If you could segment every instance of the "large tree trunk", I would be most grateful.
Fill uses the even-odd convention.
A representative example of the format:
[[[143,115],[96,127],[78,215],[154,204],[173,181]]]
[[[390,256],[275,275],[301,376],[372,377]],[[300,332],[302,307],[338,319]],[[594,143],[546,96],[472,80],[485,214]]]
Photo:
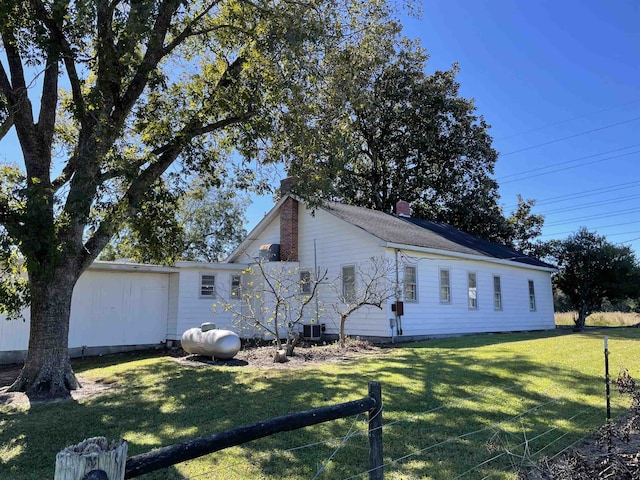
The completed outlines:
[[[50,400],[70,397],[70,391],[80,387],[70,364],[68,349],[68,336],[72,294],[79,275],[71,269],[59,269],[49,275],[36,273],[29,276],[32,299],[31,304],[29,349],[23,368],[18,377],[9,390],[25,392],[31,400]]]
[[[576,320],[575,321],[574,331],[583,331],[586,323],[586,319],[589,313],[584,305],[581,305],[578,310],[578,316]]]

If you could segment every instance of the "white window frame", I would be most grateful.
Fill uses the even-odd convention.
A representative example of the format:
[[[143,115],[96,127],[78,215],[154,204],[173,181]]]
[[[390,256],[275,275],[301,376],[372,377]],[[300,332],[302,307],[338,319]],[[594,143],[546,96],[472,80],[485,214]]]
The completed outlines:
[[[451,291],[451,277],[449,268],[439,268],[439,298],[441,304],[451,304],[452,300]],[[443,273],[446,272],[446,285],[443,281]],[[443,298],[443,293],[447,293]]]
[[[199,298],[212,298],[216,296],[216,275],[208,273],[200,273],[199,292]],[[205,285],[205,279],[212,279],[212,285]]]
[[[501,277],[498,275],[494,275],[493,278],[494,302],[494,310],[499,311],[503,310],[502,300],[501,281]]]
[[[535,284],[533,280],[529,279],[528,282],[529,305],[529,308],[531,312],[535,312],[536,310]]]
[[[312,292],[312,273],[310,269],[304,269],[299,271],[299,293],[303,295],[310,295]]]
[[[474,272],[467,272],[468,286],[468,308],[471,310],[478,310],[478,301],[477,274]]]
[[[404,301],[412,303],[418,303],[418,277],[417,266],[411,265],[404,265],[403,283]],[[412,270],[413,273],[408,275],[407,272]],[[413,295],[409,295],[410,292]]]
[[[242,287],[242,274],[230,274],[230,295],[231,299],[238,299],[241,297]],[[233,281],[237,279],[237,284]]]
[[[342,297],[346,303],[354,301],[356,296],[356,281],[355,277],[356,269],[355,265],[343,265],[341,268]],[[346,281],[349,277],[349,275],[345,273],[345,269],[352,269],[351,281],[348,284]],[[350,289],[350,291],[347,290]]]

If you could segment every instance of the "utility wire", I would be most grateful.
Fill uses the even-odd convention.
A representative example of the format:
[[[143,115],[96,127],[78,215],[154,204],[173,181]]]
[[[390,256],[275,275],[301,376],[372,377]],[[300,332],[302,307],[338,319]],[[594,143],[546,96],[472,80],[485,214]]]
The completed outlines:
[[[603,218],[608,218],[623,215],[629,213],[634,213],[640,211],[640,208],[630,208],[632,209],[620,210],[613,213],[597,214],[567,219],[555,221],[544,225],[545,227],[558,226],[558,225],[573,224],[583,221],[587,220],[591,220]]]
[[[548,197],[541,200],[535,199],[535,207],[537,207],[550,204],[559,203],[586,197],[591,197],[611,192],[625,190],[631,188],[640,186],[640,181],[633,181],[620,184],[612,185],[605,187],[594,189],[588,191],[582,190],[571,193],[553,197]],[[503,207],[506,210],[514,209],[518,207],[518,204],[514,204]]]
[[[580,204],[574,206],[568,207],[557,208],[553,210],[544,211],[539,213],[545,215],[550,215],[554,214],[559,213],[578,210],[590,207],[607,205],[617,203],[622,201],[631,200],[635,199],[640,198],[640,194],[635,194],[627,196],[614,198],[610,199],[607,199],[595,202]]]
[[[573,159],[560,162],[555,162],[551,165],[547,165],[506,175],[497,178],[496,180],[499,181],[507,179],[513,177],[518,177],[543,170],[556,167],[562,165],[579,162],[604,155],[615,153],[625,150],[638,147],[640,144],[632,145],[594,154],[584,156]]]
[[[588,134],[626,124],[639,120],[640,120],[640,117],[636,117],[634,118],[612,124],[607,125],[561,138],[538,144],[516,150],[502,154],[500,154],[500,158],[507,156],[518,153],[530,150],[544,146],[556,143]]]
[[[626,222],[595,227],[589,227],[595,231],[603,229],[622,226],[634,224],[639,224],[639,221],[633,221],[631,222]],[[550,234],[543,234],[539,237],[545,237],[562,235],[575,233],[575,230],[571,230],[567,231],[557,232]]]
[[[567,119],[548,124],[538,127],[506,136],[504,137],[500,137],[493,140],[499,141],[508,139],[526,134],[531,133],[553,127],[559,125],[571,122],[579,119],[586,118],[591,116],[609,111],[615,110],[619,108],[638,103],[640,103],[640,99],[622,104],[616,106],[603,109]]]
[[[538,177],[558,172],[572,169],[601,162],[608,160],[612,160],[635,154],[640,153],[640,149],[635,151],[631,152],[601,159],[594,160],[577,165],[569,166],[555,169],[533,175],[523,176],[523,177],[505,181],[500,183],[502,185]]]
[[[619,242],[616,244],[621,245],[625,244],[638,240],[640,240],[640,237],[636,237],[634,238]]]

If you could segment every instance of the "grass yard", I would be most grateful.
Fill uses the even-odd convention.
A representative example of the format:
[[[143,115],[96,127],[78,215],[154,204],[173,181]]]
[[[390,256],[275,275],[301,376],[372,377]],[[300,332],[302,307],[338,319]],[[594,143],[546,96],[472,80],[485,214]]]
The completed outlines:
[[[565,331],[470,336],[397,346],[363,359],[294,370],[254,369],[247,367],[196,368],[184,366],[167,357],[115,356],[77,362],[74,369],[87,378],[115,384],[117,388],[83,401],[19,407],[0,407],[0,480],[52,479],[56,452],[93,435],[127,439],[131,455],[214,432],[292,412],[366,397],[368,380],[382,382],[386,479],[514,479],[513,466],[544,455],[551,457],[578,441],[605,421],[603,334],[609,335],[611,373],[614,379],[620,368],[627,367],[634,378],[639,379],[640,329],[634,327],[576,334]],[[365,417],[361,416],[281,434],[210,455],[138,478],[151,479],[328,479],[367,478],[368,448]],[[619,415],[628,405],[628,401],[612,394],[614,415]]]

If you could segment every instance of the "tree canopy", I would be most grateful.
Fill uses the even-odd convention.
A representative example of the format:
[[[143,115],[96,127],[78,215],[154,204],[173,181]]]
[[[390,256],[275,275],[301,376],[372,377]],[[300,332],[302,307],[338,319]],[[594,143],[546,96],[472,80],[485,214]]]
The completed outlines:
[[[22,157],[0,167],[0,240],[5,265],[18,254],[28,273],[28,284],[5,283],[0,293],[6,296],[5,308],[18,309],[22,300],[31,298],[29,351],[22,373],[11,388],[44,397],[64,396],[78,386],[70,366],[67,350],[69,315],[73,288],[79,277],[125,223],[161,198],[166,199],[185,173],[201,177],[207,186],[215,184],[220,176],[234,179],[238,187],[247,188],[256,182],[255,170],[243,162],[227,163],[231,151],[259,162],[280,159],[269,146],[296,110],[300,98],[311,94],[324,53],[351,39],[386,12],[386,5],[375,0],[351,3],[331,0],[296,1],[178,0],[80,0],[4,0],[0,5],[0,141],[15,131]],[[163,222],[164,211],[156,210],[145,216],[145,220]]]
[[[218,187],[206,187],[200,179],[195,178],[184,193],[163,190],[163,198],[153,198],[151,202],[145,203],[137,214],[125,221],[124,227],[105,248],[99,258],[103,260],[114,260],[124,258],[144,263],[171,264],[178,260],[213,262],[222,260],[247,235],[243,225],[246,223],[245,212],[249,199],[247,195],[229,185],[222,185]],[[164,222],[158,223],[157,218],[162,218]]]
[[[477,112],[474,101],[460,96],[460,84],[455,80],[460,68],[455,64],[450,70],[426,73],[428,54],[419,44],[400,37],[400,26],[392,23],[366,33],[360,41],[327,56],[323,65],[325,78],[320,95],[308,102],[309,115],[315,119],[300,128],[288,150],[292,158],[301,159],[292,163],[291,174],[300,178],[306,190],[311,183],[322,196],[390,213],[399,199],[411,202],[414,216],[447,223],[482,238],[512,244],[537,236],[543,219],[525,210],[533,204],[520,200],[520,210],[507,220],[499,204],[498,185],[492,177],[498,154],[493,147],[488,124]]]
[[[600,308],[604,300],[612,302],[640,296],[640,266],[630,247],[611,244],[603,237],[582,227],[579,231],[564,240],[550,241],[547,246],[551,258],[558,264],[559,272],[553,276],[554,286],[562,292],[570,304],[578,313],[575,326],[580,330],[584,327],[587,316]]]

